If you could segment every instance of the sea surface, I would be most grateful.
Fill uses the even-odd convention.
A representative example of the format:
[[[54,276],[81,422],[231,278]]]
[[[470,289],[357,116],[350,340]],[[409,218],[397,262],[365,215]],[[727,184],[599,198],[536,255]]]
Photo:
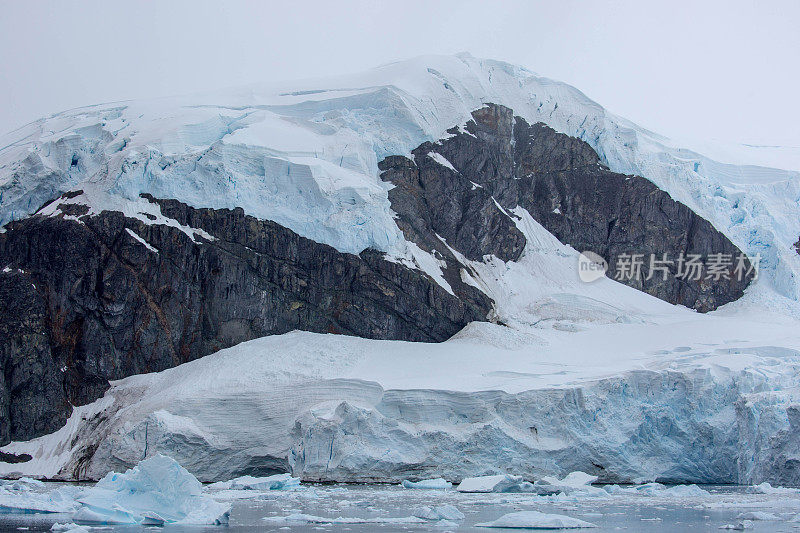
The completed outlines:
[[[787,532],[800,530],[800,491],[762,494],[749,487],[723,486],[702,486],[702,490],[674,491],[662,486],[616,487],[608,494],[593,490],[591,494],[579,492],[568,495],[540,496],[529,494],[492,493],[488,494],[464,494],[451,490],[425,490],[405,489],[396,485],[304,485],[295,490],[263,492],[248,490],[207,491],[217,500],[233,502],[229,526],[187,526],[169,525],[159,528],[136,526],[93,526],[88,531],[137,531],[162,529],[171,532],[311,531],[329,531],[504,531],[475,526],[517,511],[537,511],[562,515],[582,520],[598,526],[593,531],[681,532],[718,531],[726,525],[743,527],[752,532]],[[0,531],[49,531],[55,523],[70,522],[69,516],[52,513],[37,514],[0,514]],[[434,509],[445,505],[453,506],[465,516],[459,520],[430,520],[418,524],[424,506]],[[746,521],[745,512],[762,519]]]

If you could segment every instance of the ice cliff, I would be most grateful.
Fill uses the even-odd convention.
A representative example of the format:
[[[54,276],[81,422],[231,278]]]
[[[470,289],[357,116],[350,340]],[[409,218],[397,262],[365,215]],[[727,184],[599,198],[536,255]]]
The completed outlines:
[[[287,472],[308,480],[379,481],[512,474],[535,478],[585,471],[603,480],[800,484],[798,464],[800,334],[798,330],[799,172],[715,161],[614,116],[575,89],[509,64],[461,56],[423,58],[384,66],[359,75],[155,101],[118,103],[74,110],[37,121],[4,137],[0,145],[1,266],[0,353],[5,375],[0,404],[11,416],[0,434],[7,463],[0,463],[0,473],[92,480],[131,467],[150,454],[167,453],[206,482]],[[576,248],[621,251],[634,244],[682,252],[697,246],[761,256],[760,275],[753,283],[629,286],[604,278],[585,284],[578,279]],[[620,218],[626,206],[635,206],[636,220]]]

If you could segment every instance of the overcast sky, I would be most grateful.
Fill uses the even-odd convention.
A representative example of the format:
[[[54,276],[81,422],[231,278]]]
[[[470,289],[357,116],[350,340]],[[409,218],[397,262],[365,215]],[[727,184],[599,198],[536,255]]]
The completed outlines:
[[[44,115],[74,107],[108,101],[189,93],[261,81],[302,78],[357,71],[390,61],[426,54],[468,51],[478,57],[501,59],[522,65],[542,75],[570,83],[612,111],[653,130],[673,137],[800,146],[800,1],[574,2],[377,1],[252,2],[240,1],[72,1],[0,0],[0,131],[5,132]]]

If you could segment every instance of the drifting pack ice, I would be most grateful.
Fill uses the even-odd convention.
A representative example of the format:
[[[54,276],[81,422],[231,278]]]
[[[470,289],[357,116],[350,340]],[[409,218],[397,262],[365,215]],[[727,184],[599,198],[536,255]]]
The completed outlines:
[[[17,483],[9,488],[0,488],[0,509],[4,513],[18,514],[53,513],[68,514],[72,522],[54,525],[54,530],[67,530],[80,527],[75,522],[86,525],[131,524],[158,526],[170,524],[217,525],[228,524],[231,507],[230,503],[220,503],[203,494],[202,484],[190,473],[171,458],[156,454],[123,473],[111,472],[93,486],[85,488],[67,486],[45,492],[32,492]]]
[[[505,63],[462,55],[395,62],[359,75],[177,98],[98,105],[54,115],[7,134],[0,143],[0,344],[5,372],[0,380],[0,474],[94,481],[157,453],[168,454],[204,482],[284,474],[319,481],[445,480],[512,475],[572,487],[568,472],[581,471],[602,482],[768,483],[798,485],[798,407],[800,180],[798,157],[789,149],[747,147],[731,155],[717,146],[697,151],[614,116],[574,88]],[[609,263],[604,275],[586,280],[581,252],[596,254]],[[681,260],[701,256],[702,277],[685,276]],[[639,276],[629,276],[635,254],[645,256]]]

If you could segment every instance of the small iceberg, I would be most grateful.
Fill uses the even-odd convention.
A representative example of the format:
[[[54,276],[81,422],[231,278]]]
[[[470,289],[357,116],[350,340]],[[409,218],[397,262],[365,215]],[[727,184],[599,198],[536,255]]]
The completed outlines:
[[[652,497],[661,497],[682,498],[684,499],[708,497],[710,493],[694,484],[690,485],[677,485],[670,487],[657,483],[649,483],[630,487],[622,487],[618,485],[609,485],[604,488],[605,492],[612,495],[619,494],[625,494],[638,495]]]
[[[17,491],[29,491],[35,488],[40,488],[45,485],[42,481],[26,477],[22,477],[16,480],[0,480],[0,489],[3,489]]]
[[[419,508],[414,514],[415,517],[430,521],[434,521],[445,520],[455,522],[465,519],[465,515],[454,506],[449,504],[446,504],[432,507],[426,506]]]
[[[300,486],[301,480],[293,477],[287,473],[263,477],[243,476],[227,481],[212,483],[207,487],[211,489],[252,490],[264,491],[283,490],[295,489]]]
[[[70,533],[89,533],[89,528],[79,525],[75,523],[56,523],[51,526],[51,531],[57,532]]]
[[[737,517],[738,520],[747,521],[781,521],[782,518],[772,513],[763,511],[751,511],[740,513]]]
[[[696,498],[708,496],[710,495],[710,493],[694,484],[689,485],[676,485],[666,489],[662,492],[666,495],[671,497],[688,498]]]
[[[742,521],[744,522],[739,522],[735,524],[726,524],[719,527],[718,529],[727,530],[743,531],[743,530],[751,528],[751,523],[747,521]]]
[[[16,482],[0,488],[0,514],[28,514],[51,513],[72,513],[78,508],[73,495],[80,489],[72,487],[63,487],[47,493],[34,492],[24,485],[20,485]]]
[[[594,524],[563,515],[542,513],[537,511],[523,511],[507,514],[492,522],[478,523],[475,527],[494,528],[529,529],[547,530],[568,529],[591,528],[599,527]]]
[[[598,480],[598,477],[579,471],[569,473],[562,480],[551,476],[545,476],[538,480],[534,484],[534,491],[542,495],[546,495],[560,493],[569,494],[573,492],[592,492],[596,494],[606,494],[602,489],[592,487],[591,484]]]
[[[560,481],[556,478],[548,476],[543,477],[542,480],[553,484],[557,484],[574,488],[581,488],[590,485],[598,480],[598,476],[591,475],[581,471],[575,471],[570,473],[562,479]]]
[[[500,475],[484,476],[468,478],[463,479],[456,490],[460,492],[475,493],[508,492],[531,492],[533,488],[533,484],[527,482],[520,476],[502,474]]]
[[[773,487],[769,482],[764,482],[760,484],[753,486],[749,488],[749,492],[759,494],[796,494],[800,493],[800,489],[779,487]]]
[[[261,520],[272,525],[291,525],[312,524],[316,525],[333,524],[340,524],[355,525],[364,524],[387,525],[416,525],[430,523],[427,520],[413,516],[392,518],[394,517],[368,518],[346,517],[329,518],[301,513],[294,513],[286,516],[266,517]]]
[[[169,523],[207,525],[228,524],[231,505],[217,502],[202,493],[202,485],[194,476],[172,459],[159,454],[142,461],[135,467],[123,473],[109,473],[94,486],[83,491],[78,498],[81,507],[72,518],[79,523],[164,525]]]
[[[409,489],[445,490],[452,488],[452,484],[441,477],[435,479],[430,479],[414,482],[407,480],[403,480],[401,484],[404,488]]]

